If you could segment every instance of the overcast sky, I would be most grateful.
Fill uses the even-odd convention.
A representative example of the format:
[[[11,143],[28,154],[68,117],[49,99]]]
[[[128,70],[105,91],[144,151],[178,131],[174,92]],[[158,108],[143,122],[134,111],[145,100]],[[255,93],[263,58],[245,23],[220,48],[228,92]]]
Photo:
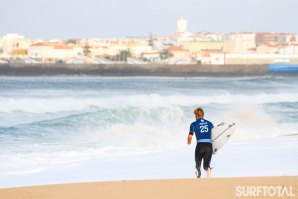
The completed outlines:
[[[151,33],[154,35],[167,35],[176,31],[176,20],[182,16],[188,20],[188,30],[191,32],[206,31],[217,32],[240,31],[260,31],[283,32],[292,32],[298,34],[298,0],[0,0],[0,36],[10,33],[18,33],[23,35],[28,38],[34,39],[41,38],[45,39],[56,38],[100,38],[128,36],[145,36]]]

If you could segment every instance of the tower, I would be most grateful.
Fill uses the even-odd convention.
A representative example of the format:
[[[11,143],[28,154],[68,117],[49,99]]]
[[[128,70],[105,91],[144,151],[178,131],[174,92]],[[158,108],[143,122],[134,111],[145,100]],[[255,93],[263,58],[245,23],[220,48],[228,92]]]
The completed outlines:
[[[182,17],[178,19],[177,22],[177,30],[175,31],[182,33],[183,33],[187,31],[187,20]]]

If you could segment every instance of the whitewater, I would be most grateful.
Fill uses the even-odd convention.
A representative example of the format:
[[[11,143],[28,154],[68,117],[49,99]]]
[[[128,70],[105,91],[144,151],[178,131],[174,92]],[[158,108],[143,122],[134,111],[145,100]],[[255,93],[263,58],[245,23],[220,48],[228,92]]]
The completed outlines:
[[[298,162],[293,155],[298,153],[298,107],[298,79],[289,77],[265,77],[206,78],[164,77],[0,77],[0,187],[7,187],[57,183],[133,179],[182,178],[194,177],[194,145],[186,146],[186,140],[190,123],[194,121],[193,109],[199,106],[204,108],[206,118],[216,124],[222,121],[237,123],[237,129],[230,142],[213,157],[214,177],[281,175],[298,175]],[[253,169],[257,163],[259,170]]]

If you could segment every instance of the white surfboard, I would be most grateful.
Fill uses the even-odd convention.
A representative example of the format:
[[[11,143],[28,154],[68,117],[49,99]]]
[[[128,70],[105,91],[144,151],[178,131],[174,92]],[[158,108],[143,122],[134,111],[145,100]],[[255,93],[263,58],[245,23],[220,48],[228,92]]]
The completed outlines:
[[[230,138],[233,134],[235,130],[236,126],[236,124],[234,123],[227,123],[223,122],[219,124],[212,129],[211,136],[212,144],[213,148],[213,152],[217,152],[218,150],[224,146],[224,145]]]

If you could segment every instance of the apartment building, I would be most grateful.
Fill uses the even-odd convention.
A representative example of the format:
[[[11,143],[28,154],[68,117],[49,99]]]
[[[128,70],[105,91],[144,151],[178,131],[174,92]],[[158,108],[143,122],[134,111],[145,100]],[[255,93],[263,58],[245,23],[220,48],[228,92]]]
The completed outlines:
[[[84,48],[75,46],[68,46],[64,44],[60,43],[42,42],[38,42],[29,47],[28,52],[28,56],[41,60],[45,62],[54,62],[58,60],[66,60],[75,57],[84,55]]]
[[[183,49],[185,49],[189,51],[192,57],[199,57],[206,56],[212,52],[222,52],[224,43],[221,41],[187,41],[189,42],[184,42],[182,45]]]
[[[256,44],[256,34],[251,32],[240,32],[238,33],[226,33],[223,38],[224,38],[223,52],[228,53],[246,53],[257,47]]]

